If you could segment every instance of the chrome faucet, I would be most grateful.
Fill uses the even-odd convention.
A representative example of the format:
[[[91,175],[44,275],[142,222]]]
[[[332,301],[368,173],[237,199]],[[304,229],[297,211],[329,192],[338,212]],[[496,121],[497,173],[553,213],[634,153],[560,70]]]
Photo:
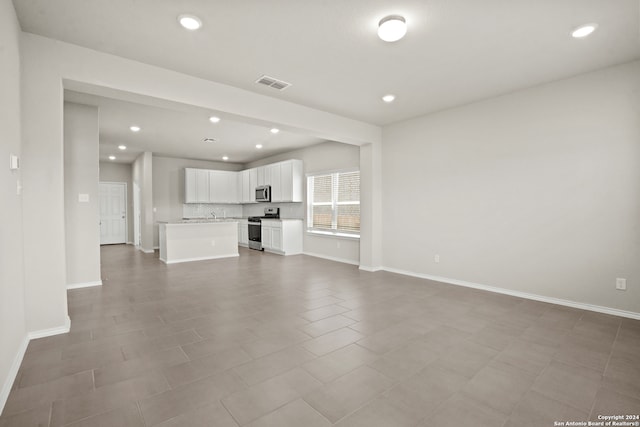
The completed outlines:
[[[210,213],[213,218],[213,219],[217,219],[217,214],[216,216],[215,211],[211,211]]]

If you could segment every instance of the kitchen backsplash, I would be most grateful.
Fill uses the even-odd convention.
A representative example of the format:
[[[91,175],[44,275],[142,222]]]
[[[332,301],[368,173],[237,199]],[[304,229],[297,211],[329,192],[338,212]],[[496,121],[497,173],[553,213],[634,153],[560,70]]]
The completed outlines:
[[[280,214],[281,218],[292,219],[304,219],[304,203],[258,203],[256,204],[239,205],[217,204],[183,204],[183,218],[199,218],[212,217],[212,211],[218,218],[227,217],[237,217],[235,218],[254,216],[260,216],[264,215],[264,207],[276,207],[280,208]]]
[[[212,217],[212,211],[218,218],[227,217],[243,217],[243,208],[241,205],[211,204],[183,204],[183,218],[197,218]]]
[[[304,203],[258,203],[256,204],[249,204],[243,205],[243,217],[254,216],[260,216],[264,215],[264,208],[269,207],[280,208],[280,217],[287,219],[304,219]]]

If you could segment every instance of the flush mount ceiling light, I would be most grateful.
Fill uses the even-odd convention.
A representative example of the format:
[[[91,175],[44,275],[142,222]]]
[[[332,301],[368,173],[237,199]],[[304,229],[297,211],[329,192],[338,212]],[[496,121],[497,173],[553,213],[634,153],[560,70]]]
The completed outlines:
[[[181,26],[188,30],[193,31],[197,30],[202,27],[202,22],[197,16],[186,14],[178,16],[178,20]]]
[[[392,94],[387,94],[382,97],[382,100],[386,103],[390,103],[394,101],[396,97]]]
[[[228,161],[229,159],[229,157],[227,156],[223,156],[222,159],[224,161]]]
[[[263,145],[262,144],[258,144],[254,147],[256,147],[256,149],[262,149]]]
[[[116,160],[116,157],[114,155],[110,155],[108,158],[113,161],[114,160]]]
[[[211,116],[210,118],[209,116],[209,121],[212,123],[216,123],[220,122],[221,119],[219,117],[215,116]]]
[[[407,31],[407,25],[404,17],[397,15],[391,15],[380,19],[378,26],[378,35],[381,40],[388,42],[394,42],[403,38]]]
[[[132,125],[131,127],[130,125],[130,130],[133,132],[138,132],[142,129],[140,127],[136,125]]]
[[[599,26],[595,23],[591,23],[589,24],[581,25],[581,26],[573,30],[571,34],[573,38],[583,38],[588,36],[594,32],[597,28]]]
[[[274,128],[270,129],[270,131],[272,134],[276,134],[279,133],[280,130],[277,128]]]
[[[119,144],[118,149],[122,150],[126,150],[127,147],[124,145],[120,145]]]

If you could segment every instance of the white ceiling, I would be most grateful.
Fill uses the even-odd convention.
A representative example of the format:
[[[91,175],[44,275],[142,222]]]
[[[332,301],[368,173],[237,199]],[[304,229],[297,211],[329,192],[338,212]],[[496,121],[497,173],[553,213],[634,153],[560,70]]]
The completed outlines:
[[[222,120],[215,125],[208,120],[210,113],[204,109],[191,108],[187,111],[179,111],[65,90],[65,101],[95,106],[99,107],[99,120],[100,160],[108,161],[109,155],[116,155],[116,162],[131,163],[141,152],[148,151],[164,156],[219,161],[226,155],[231,163],[245,163],[302,147],[320,143],[324,140],[283,130],[276,134],[270,132],[271,127],[245,123],[222,116]],[[141,131],[134,133],[129,129],[133,124],[142,127]],[[203,138],[214,138],[218,141],[212,143],[205,143]],[[124,145],[128,148],[123,151],[118,149],[118,145]],[[263,149],[256,149],[256,144],[263,144]]]
[[[378,0],[329,0],[321,1],[275,0],[206,1],[198,0],[13,0],[23,30],[268,95],[375,124],[382,125],[607,66],[640,58],[639,0]],[[405,15],[409,28],[407,36],[397,43],[385,43],[376,37],[377,21],[388,14]],[[294,85],[281,93],[253,82],[264,73],[289,82]],[[184,13],[196,14],[205,24],[198,32],[189,32],[179,27],[176,17]],[[597,22],[600,28],[587,39],[573,39],[568,35],[577,25]],[[397,94],[397,100],[389,105],[381,103],[380,97],[387,93]]]

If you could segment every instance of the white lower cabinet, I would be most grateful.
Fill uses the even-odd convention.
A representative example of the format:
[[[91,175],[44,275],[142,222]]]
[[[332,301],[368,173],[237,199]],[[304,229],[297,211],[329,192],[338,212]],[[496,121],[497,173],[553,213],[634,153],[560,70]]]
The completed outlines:
[[[289,219],[273,220],[267,220],[263,219],[261,224],[262,240],[262,247],[267,251],[284,255],[292,255],[302,253],[302,241],[303,237],[302,228],[302,220]]]
[[[246,220],[239,220],[238,223],[238,245],[247,247],[249,239],[248,238],[248,221]]]

